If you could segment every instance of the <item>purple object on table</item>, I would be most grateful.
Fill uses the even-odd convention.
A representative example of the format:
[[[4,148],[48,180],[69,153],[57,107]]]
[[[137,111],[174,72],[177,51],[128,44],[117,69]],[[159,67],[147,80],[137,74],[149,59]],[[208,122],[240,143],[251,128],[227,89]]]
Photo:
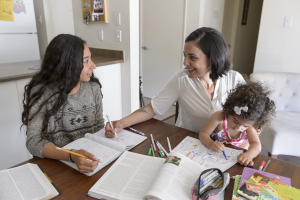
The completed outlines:
[[[145,135],[145,134],[130,127],[126,127],[129,129],[139,134],[144,135]]]
[[[280,182],[285,183],[283,184],[291,185],[291,179],[286,177],[270,173],[262,171],[259,171],[259,170],[246,167],[245,167],[242,174],[240,182],[238,188],[240,188],[255,172],[256,174],[256,172],[266,176],[273,179],[274,178],[278,177],[280,178]]]

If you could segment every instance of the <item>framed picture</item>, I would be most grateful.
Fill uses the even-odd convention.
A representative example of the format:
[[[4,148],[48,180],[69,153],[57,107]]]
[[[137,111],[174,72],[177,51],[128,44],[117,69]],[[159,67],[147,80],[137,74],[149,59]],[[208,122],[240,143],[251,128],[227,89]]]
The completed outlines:
[[[247,21],[247,19],[249,7],[250,0],[244,0],[244,5],[242,19],[242,25],[246,25]]]

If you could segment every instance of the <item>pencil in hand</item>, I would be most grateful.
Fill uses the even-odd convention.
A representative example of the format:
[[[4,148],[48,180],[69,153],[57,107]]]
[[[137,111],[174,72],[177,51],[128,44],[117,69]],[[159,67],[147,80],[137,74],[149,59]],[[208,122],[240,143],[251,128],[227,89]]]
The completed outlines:
[[[88,159],[95,161],[96,161],[98,160],[94,160],[87,157],[81,154],[70,151],[62,148],[56,147],[56,149],[69,153],[74,155]]]

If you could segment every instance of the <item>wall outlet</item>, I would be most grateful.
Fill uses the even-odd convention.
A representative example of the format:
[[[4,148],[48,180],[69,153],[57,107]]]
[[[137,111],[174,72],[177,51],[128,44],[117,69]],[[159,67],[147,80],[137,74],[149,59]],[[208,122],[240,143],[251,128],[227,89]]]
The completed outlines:
[[[115,13],[115,24],[117,25],[121,25],[121,18],[120,13]]]
[[[40,14],[38,19],[40,24],[42,24],[42,16]]]
[[[215,10],[214,12],[213,10],[213,16],[214,18],[218,18],[219,16],[219,11]]]
[[[289,16],[285,17],[284,26],[285,27],[292,27],[292,25],[293,17],[287,17]]]
[[[98,30],[98,34],[100,42],[101,41],[103,41],[103,30]]]
[[[121,30],[116,30],[116,38],[118,42],[121,42]]]

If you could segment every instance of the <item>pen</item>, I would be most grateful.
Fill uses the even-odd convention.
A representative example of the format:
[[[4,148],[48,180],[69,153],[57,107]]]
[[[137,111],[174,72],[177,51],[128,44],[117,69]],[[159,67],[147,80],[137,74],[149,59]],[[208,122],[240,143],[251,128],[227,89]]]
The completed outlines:
[[[211,170],[202,175],[201,180],[202,180],[208,176],[209,174],[213,172],[213,170]]]
[[[220,186],[222,184],[223,180],[222,180],[214,187],[216,188]]]
[[[171,147],[170,142],[168,136],[167,139],[169,150],[170,154],[172,150]]]
[[[216,131],[216,136],[219,142],[221,142],[219,138],[218,133]],[[223,149],[223,154],[226,160],[228,160],[226,156],[225,151]]]
[[[142,135],[146,135],[145,134],[137,130],[130,127],[126,127],[131,130],[132,130],[132,131]]]
[[[157,141],[158,144],[166,155],[168,158],[169,155],[160,143]]]
[[[160,157],[164,158],[163,154],[162,153],[159,149],[158,152],[160,156]]]
[[[200,187],[203,183],[207,182],[206,183],[210,181],[212,179],[219,175],[218,172],[219,171],[214,170],[216,171],[214,171],[207,176],[207,177],[200,181]]]
[[[111,127],[114,131],[114,133],[117,139],[118,139],[118,137],[111,122],[108,115],[105,116],[107,117],[109,124],[110,122]]]
[[[268,161],[262,171],[265,171],[271,160],[268,160]]]
[[[266,162],[265,161],[261,161],[263,162],[261,163],[259,168],[258,169],[259,171],[263,171],[262,170],[265,166]]]
[[[200,189],[200,193],[202,193],[208,186],[209,188],[209,185],[213,183],[213,182],[217,180],[215,179],[218,179],[218,176],[215,177],[209,181],[201,188]]]
[[[156,150],[156,149],[153,138],[152,134],[150,134],[151,139],[153,146],[155,152]]]
[[[151,143],[152,154],[154,158],[155,156],[153,148],[153,145]]]
[[[91,159],[81,154],[76,153],[62,148],[56,147],[57,150],[60,150],[74,155],[82,157],[87,159]],[[98,160],[94,160],[92,161],[96,161]]]
[[[152,152],[151,146],[149,149],[148,156],[152,155],[151,154],[151,150]]]
[[[163,156],[165,155],[163,151],[156,140],[155,141],[156,145],[160,151]]]

